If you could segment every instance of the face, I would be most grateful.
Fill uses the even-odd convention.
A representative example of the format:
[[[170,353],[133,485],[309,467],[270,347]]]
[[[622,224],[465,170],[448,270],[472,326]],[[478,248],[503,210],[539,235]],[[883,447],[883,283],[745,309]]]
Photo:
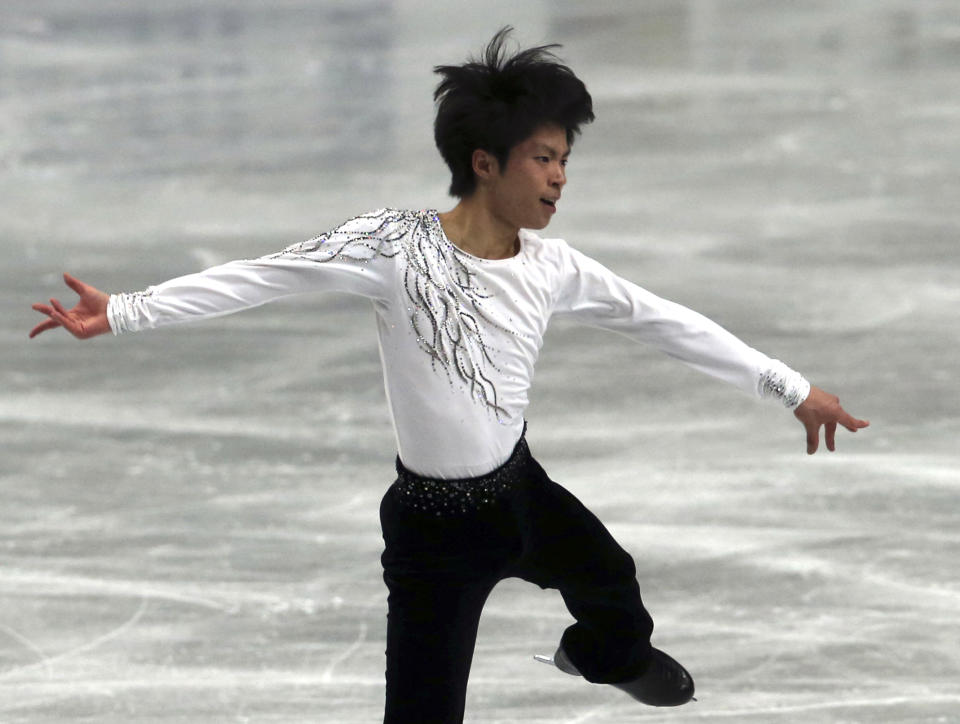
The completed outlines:
[[[496,167],[486,180],[493,213],[504,222],[518,228],[541,229],[547,226],[556,210],[566,179],[566,166],[570,152],[566,131],[562,126],[542,126],[529,137],[512,148],[504,169]]]

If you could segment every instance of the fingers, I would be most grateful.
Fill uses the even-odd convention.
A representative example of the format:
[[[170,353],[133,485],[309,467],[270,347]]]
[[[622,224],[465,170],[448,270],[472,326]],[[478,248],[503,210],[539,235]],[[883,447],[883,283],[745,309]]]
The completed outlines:
[[[810,455],[814,454],[817,450],[819,445],[819,424],[811,424],[806,426],[807,436],[807,454]]]
[[[75,292],[82,297],[86,290],[86,285],[71,276],[67,273],[63,273],[63,278],[66,284]]]
[[[869,426],[869,421],[856,419],[842,408],[839,408],[839,414],[837,417],[837,422],[851,432],[855,432],[859,429]]]
[[[804,422],[807,433],[807,453],[811,455],[815,453],[819,446],[819,435],[820,425],[824,427],[824,436],[827,449],[833,453],[836,449],[835,441],[838,424],[853,432],[863,428],[869,426],[869,421],[855,419],[845,413],[843,419],[823,422]]]
[[[78,329],[76,323],[70,317],[68,312],[57,299],[50,299],[52,308],[44,305],[34,305],[34,308],[49,315],[51,321],[55,322],[57,326],[61,326],[75,336],[78,336]]]
[[[820,426],[824,426],[826,447],[832,453],[836,448],[835,442],[837,426],[841,425],[852,433],[869,426],[869,421],[854,418],[842,408],[838,397],[812,386],[811,392],[806,401],[794,410],[795,417],[805,426],[807,441],[807,453],[813,455],[819,447]]]
[[[851,432],[855,432],[858,430],[869,426],[869,421],[856,419],[849,416],[846,419],[839,421],[845,428]]]
[[[61,315],[67,315],[68,313],[67,311],[57,299],[51,297],[50,302],[55,311]]]
[[[69,320],[65,314],[53,309],[49,315],[51,320],[56,322],[60,325],[72,331],[72,326]]]
[[[35,326],[29,334],[29,338],[32,338],[45,331],[62,326],[57,322],[49,319]]]
[[[102,316],[95,318],[88,308],[93,307],[95,313],[98,307],[105,306],[104,294],[64,272],[63,278],[65,283],[82,298],[72,310],[67,310],[56,297],[49,300],[50,304],[33,304],[32,309],[47,315],[49,319],[35,326],[29,334],[30,338],[50,329],[62,326],[74,336],[83,339],[103,333],[101,321]]]
[[[29,333],[29,338],[32,338],[43,332],[60,326],[59,322],[56,321],[51,318],[35,326]],[[48,316],[50,316],[55,312],[52,308],[43,304],[33,304],[32,309]]]

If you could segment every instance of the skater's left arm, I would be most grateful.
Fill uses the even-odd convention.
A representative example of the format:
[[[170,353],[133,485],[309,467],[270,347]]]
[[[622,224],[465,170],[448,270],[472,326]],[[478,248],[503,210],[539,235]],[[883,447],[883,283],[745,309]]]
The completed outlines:
[[[869,426],[869,421],[856,419],[841,407],[838,397],[815,386],[811,386],[810,392],[806,399],[794,410],[794,414],[806,429],[807,453],[813,455],[819,446],[820,427],[824,427],[827,450],[835,451],[835,435],[838,424],[853,432]]]
[[[753,348],[713,321],[683,306],[657,296],[618,276],[596,261],[558,241],[564,264],[563,277],[553,311],[571,316],[581,322],[622,333],[640,342],[651,344],[667,354],[702,372],[728,382],[751,394],[767,399],[778,400],[794,413],[807,430],[807,453],[812,454],[819,448],[820,427],[824,427],[828,450],[834,451],[837,424],[853,432],[868,425],[868,421],[855,419],[841,407],[836,396],[812,385],[797,371]]]

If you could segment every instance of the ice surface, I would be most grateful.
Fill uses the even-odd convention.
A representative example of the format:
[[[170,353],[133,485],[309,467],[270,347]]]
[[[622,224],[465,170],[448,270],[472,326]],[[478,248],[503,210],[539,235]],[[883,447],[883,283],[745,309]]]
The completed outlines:
[[[542,355],[529,413],[531,447],[552,474],[592,507],[636,558],[645,599],[658,624],[654,641],[688,666],[697,681],[699,703],[671,713],[641,708],[626,697],[534,664],[533,653],[550,653],[569,619],[557,594],[511,580],[496,589],[484,613],[470,685],[467,722],[951,722],[960,710],[960,488],[956,370],[960,308],[960,101],[960,7],[950,0],[775,3],[746,0],[457,2],[182,0],[155,5],[107,0],[17,0],[0,4],[0,293],[7,315],[0,326],[0,722],[373,722],[382,719],[385,590],[380,579],[378,502],[392,474],[393,442],[379,377],[373,322],[365,302],[310,296],[195,326],[81,344],[57,332],[27,342],[35,300],[71,297],[58,276],[65,270],[106,290],[131,290],[226,259],[267,253],[325,230],[350,215],[381,206],[449,207],[446,172],[432,145],[432,67],[475,53],[501,24],[513,23],[523,43],[556,42],[593,93],[598,119],[575,144],[566,193],[551,230],[642,285],[714,317],[753,345],[801,370],[873,426],[855,436],[840,432],[837,453],[805,457],[802,429],[783,410],[761,405],[612,334],[569,326],[552,328]]]

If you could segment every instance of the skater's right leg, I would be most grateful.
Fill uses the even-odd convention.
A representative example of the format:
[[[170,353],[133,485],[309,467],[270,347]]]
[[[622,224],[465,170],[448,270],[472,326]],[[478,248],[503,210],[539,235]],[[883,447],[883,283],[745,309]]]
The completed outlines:
[[[460,724],[463,720],[467,685],[481,611],[492,585],[481,583],[452,586],[442,583],[429,583],[395,579],[388,573],[384,575],[389,589],[388,606],[385,724]]]
[[[388,608],[385,724],[459,724],[463,721],[467,684],[482,607],[495,584],[499,581],[511,547],[516,549],[516,536],[510,534],[510,520],[498,506],[456,515],[436,515],[408,506],[401,489],[395,484],[384,497],[380,512],[385,544],[383,556],[384,579],[389,590]]]

